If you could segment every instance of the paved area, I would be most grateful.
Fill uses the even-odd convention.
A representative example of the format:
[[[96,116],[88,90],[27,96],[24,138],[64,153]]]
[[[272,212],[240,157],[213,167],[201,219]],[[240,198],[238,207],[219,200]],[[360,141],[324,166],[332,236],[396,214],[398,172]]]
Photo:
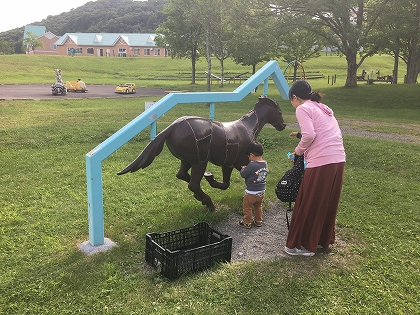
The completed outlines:
[[[51,85],[0,85],[0,100],[27,99],[35,100],[58,99],[71,99],[94,98],[115,98],[149,96],[164,96],[170,92],[162,89],[154,88],[148,88],[136,87],[136,94],[119,94],[115,93],[116,86],[112,85],[87,85],[88,91],[86,92],[69,92],[65,95],[61,95],[53,96],[51,93]]]

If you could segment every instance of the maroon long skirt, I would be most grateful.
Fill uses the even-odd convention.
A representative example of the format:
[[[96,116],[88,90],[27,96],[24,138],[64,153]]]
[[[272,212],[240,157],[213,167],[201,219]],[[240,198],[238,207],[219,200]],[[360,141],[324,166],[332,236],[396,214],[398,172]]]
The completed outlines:
[[[330,164],[314,168],[306,168],[304,175],[296,200],[294,207],[286,244],[287,248],[301,248],[301,246],[312,252],[316,252],[318,244],[326,250],[335,242],[335,224],[337,211],[342,188],[345,162],[341,163]]]

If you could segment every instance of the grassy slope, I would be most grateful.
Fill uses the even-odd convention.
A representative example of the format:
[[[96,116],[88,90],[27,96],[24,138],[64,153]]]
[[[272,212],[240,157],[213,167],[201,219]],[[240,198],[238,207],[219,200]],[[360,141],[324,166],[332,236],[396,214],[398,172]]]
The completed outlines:
[[[218,210],[211,214],[193,198],[184,184],[174,177],[178,163],[165,149],[149,168],[121,177],[114,175],[134,158],[148,142],[148,132],[144,131],[103,162],[105,223],[105,234],[119,244],[110,252],[88,257],[79,252],[77,244],[87,239],[86,188],[84,155],[140,113],[149,98],[131,99],[111,100],[0,101],[0,161],[1,165],[0,232],[0,313],[13,314],[224,314],[402,314],[418,312],[420,254],[418,244],[420,196],[418,179],[420,174],[420,145],[345,136],[347,159],[345,182],[337,223],[340,241],[329,255],[318,255],[310,259],[302,258],[220,265],[208,271],[169,282],[155,274],[143,273],[144,235],[152,231],[160,232],[180,228],[202,220],[214,223],[223,219],[232,212],[241,212],[240,199],[244,185],[238,174],[234,172],[231,186],[227,191],[216,192],[203,182],[203,187],[214,199]],[[326,94],[326,99],[340,119],[372,122],[371,130],[418,132],[420,117],[417,85],[362,85],[356,89],[346,89],[338,85],[331,87],[320,79],[311,83]],[[265,158],[270,162],[269,187],[274,187],[277,180],[289,166],[283,157],[297,142],[288,136],[288,132],[277,132],[271,128],[264,128],[259,138],[266,148]],[[71,71],[75,77],[89,64],[88,76],[95,84],[115,81],[111,74],[116,69],[129,73],[131,60],[107,60],[106,74],[95,76],[90,58],[76,63]],[[249,95],[241,104],[216,104],[216,119],[224,121],[237,119],[253,106],[255,95]],[[209,116],[206,105],[178,105],[158,121],[159,131],[177,117],[188,114]],[[21,61],[15,68],[28,70],[27,83],[43,79],[47,84],[52,71],[46,65],[26,64]],[[288,102],[280,101],[287,122],[295,122],[293,109]],[[188,82],[149,81],[153,84],[189,87]],[[274,192],[269,188],[266,199],[275,201]],[[210,166],[210,170],[220,177],[220,170]],[[72,63],[74,58],[69,57],[63,63]],[[196,89],[204,89],[206,84],[200,83]],[[231,71],[244,72],[232,66]],[[275,90],[268,93],[278,98]],[[375,126],[373,122],[380,122],[383,126]],[[182,72],[188,71],[184,64]]]
[[[2,72],[0,79],[0,84],[45,84],[55,82],[55,76],[54,69],[58,68],[62,69],[63,81],[69,81],[81,77],[89,84],[118,84],[120,81],[151,78],[163,78],[172,77],[190,79],[191,65],[189,59],[154,58],[107,58],[29,55],[2,55],[0,59],[0,68]],[[337,75],[337,85],[344,85],[346,74],[346,62],[344,57],[332,56],[322,56],[303,63],[307,73],[320,73],[327,77]],[[392,64],[393,60],[389,55],[369,57],[362,66],[368,73],[376,77],[375,72],[380,69],[383,76],[392,73]],[[226,76],[251,71],[251,67],[246,67],[234,64],[231,60],[226,60],[225,65]],[[207,69],[207,64],[204,58],[197,60],[197,75],[200,81],[204,81],[204,73]],[[215,58],[212,63],[212,72],[220,76],[220,64]],[[401,63],[399,77],[401,83],[406,68]],[[285,69],[287,64],[279,60],[280,69]],[[327,79],[320,81],[327,85]]]

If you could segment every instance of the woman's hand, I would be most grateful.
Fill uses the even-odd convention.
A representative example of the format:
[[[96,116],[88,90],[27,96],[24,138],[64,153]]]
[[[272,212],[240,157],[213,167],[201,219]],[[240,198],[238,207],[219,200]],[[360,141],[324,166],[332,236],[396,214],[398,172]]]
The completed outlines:
[[[288,155],[288,160],[292,162],[294,162],[295,155],[295,151],[291,152],[289,152]]]

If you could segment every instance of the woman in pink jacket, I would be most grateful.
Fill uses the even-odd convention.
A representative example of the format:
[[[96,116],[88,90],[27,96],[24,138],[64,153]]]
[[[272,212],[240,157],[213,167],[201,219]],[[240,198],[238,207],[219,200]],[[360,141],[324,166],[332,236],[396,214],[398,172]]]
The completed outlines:
[[[342,187],[345,163],[346,159],[341,131],[332,111],[329,107],[320,102],[322,98],[322,94],[313,91],[309,83],[303,80],[299,80],[292,85],[289,91],[289,98],[292,105],[296,110],[296,115],[300,128],[301,137],[299,143],[295,149],[293,154],[305,156],[307,165],[294,207],[291,223],[284,251],[290,255],[313,256],[319,247],[327,250],[335,240],[335,221]]]

